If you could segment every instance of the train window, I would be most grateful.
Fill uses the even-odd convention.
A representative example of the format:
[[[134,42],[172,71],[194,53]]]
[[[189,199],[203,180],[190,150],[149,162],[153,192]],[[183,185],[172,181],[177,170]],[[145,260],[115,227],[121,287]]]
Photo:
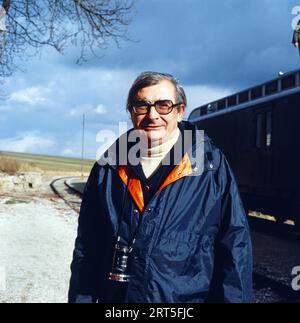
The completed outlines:
[[[260,113],[256,115],[256,147],[258,148],[262,148],[263,128],[263,115],[264,114]]]
[[[262,97],[262,86],[260,86],[253,88],[251,91],[251,97],[253,100],[258,98]]]
[[[201,106],[201,111],[200,115],[203,116],[201,115],[206,115],[207,113],[207,106],[203,106],[202,108]]]
[[[218,110],[224,109],[226,107],[226,103],[225,99],[218,101]]]
[[[213,104],[208,104],[207,107],[207,113],[212,113],[216,111],[217,110],[216,103],[211,103]]]
[[[197,109],[191,113],[190,118],[191,119],[193,119],[200,116],[201,110],[199,109]]]
[[[295,87],[296,85],[296,79],[295,74],[293,74],[282,78],[282,90],[289,89],[287,88]]]
[[[272,112],[270,111],[266,113],[266,146],[269,147],[271,146],[272,140]]]
[[[272,82],[271,82],[267,84],[266,83],[265,91],[266,95],[269,95],[277,92],[278,90],[278,82],[277,80]]]
[[[249,101],[249,93],[248,91],[244,91],[244,92],[239,93],[239,103],[244,103],[248,101]]]
[[[236,105],[237,101],[237,99],[236,95],[232,95],[234,96],[230,96],[228,99],[228,107],[230,107]]]
[[[268,112],[263,112],[256,114],[256,139],[255,137],[256,143],[256,147],[259,148],[270,147],[272,143],[272,112],[270,111],[266,111]]]

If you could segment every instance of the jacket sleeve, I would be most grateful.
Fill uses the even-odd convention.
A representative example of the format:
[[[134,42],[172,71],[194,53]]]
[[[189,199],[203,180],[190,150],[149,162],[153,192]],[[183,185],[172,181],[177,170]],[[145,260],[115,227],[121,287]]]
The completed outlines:
[[[96,208],[97,198],[98,166],[96,162],[92,170],[85,187],[78,221],[78,231],[73,254],[73,259],[71,265],[71,274],[68,298],[69,303],[92,303],[97,301],[96,297],[97,293],[95,284],[96,280],[96,267],[93,261],[93,242],[95,233],[93,232],[94,216]]]
[[[295,43],[299,43],[300,29],[300,20],[299,20],[294,30],[293,35],[292,43],[295,44]]]
[[[298,42],[299,42],[299,31],[295,30],[294,30],[293,34],[292,43],[295,44]]]
[[[216,240],[215,251],[215,270],[210,301],[216,302],[233,303],[247,303],[252,301],[252,269],[253,265],[252,256],[252,244],[246,215],[238,190],[237,184],[233,174],[224,156],[222,155],[218,178],[221,191],[219,203],[220,215],[220,229]]]

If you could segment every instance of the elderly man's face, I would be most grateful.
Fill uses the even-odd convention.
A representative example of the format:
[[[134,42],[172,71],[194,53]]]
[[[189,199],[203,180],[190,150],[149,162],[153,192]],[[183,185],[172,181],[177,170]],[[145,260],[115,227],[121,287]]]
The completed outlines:
[[[136,128],[144,131],[153,146],[166,142],[173,136],[174,132],[178,126],[178,124],[182,119],[185,108],[183,105],[175,107],[168,115],[162,115],[157,112],[153,105],[146,114],[139,115],[131,111],[131,115],[135,130]],[[171,100],[175,104],[180,102],[176,102],[176,91],[174,85],[166,79],[157,84],[143,88],[138,92],[135,98],[135,101],[145,101],[153,103],[160,100]]]

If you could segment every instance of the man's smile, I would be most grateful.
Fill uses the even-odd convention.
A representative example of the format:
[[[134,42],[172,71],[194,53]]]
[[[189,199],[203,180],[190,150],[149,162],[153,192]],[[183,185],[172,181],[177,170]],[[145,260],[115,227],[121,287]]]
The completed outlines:
[[[146,125],[148,126],[144,126],[143,129],[148,129],[153,130],[162,128],[164,126],[159,126],[158,124],[157,126],[151,125]]]

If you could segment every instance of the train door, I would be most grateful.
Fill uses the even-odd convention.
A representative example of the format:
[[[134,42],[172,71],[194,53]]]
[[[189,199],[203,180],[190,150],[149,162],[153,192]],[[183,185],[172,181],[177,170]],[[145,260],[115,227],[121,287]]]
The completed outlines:
[[[255,169],[254,180],[257,191],[256,193],[262,196],[267,196],[271,194],[270,190],[272,182],[272,141],[273,113],[273,109],[272,105],[262,107],[254,109],[254,119],[255,127],[254,146],[255,152],[253,160]]]

